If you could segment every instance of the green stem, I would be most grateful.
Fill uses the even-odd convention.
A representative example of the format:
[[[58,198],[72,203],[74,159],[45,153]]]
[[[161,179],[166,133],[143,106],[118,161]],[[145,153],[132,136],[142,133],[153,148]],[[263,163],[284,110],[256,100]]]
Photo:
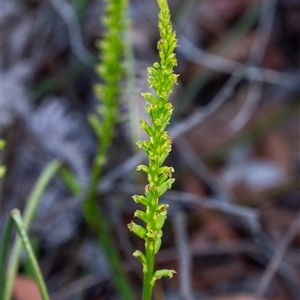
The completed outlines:
[[[122,298],[128,300],[134,299],[134,295],[131,289],[127,279],[121,267],[121,260],[118,252],[111,237],[110,225],[104,213],[102,212],[97,200],[97,187],[103,171],[103,167],[106,163],[108,149],[111,144],[114,133],[114,126],[119,119],[118,106],[118,99],[121,94],[120,85],[124,72],[123,65],[122,67],[124,52],[124,31],[128,25],[124,15],[127,8],[127,0],[106,0],[106,14],[103,19],[103,23],[107,29],[105,36],[98,44],[100,52],[100,61],[96,68],[96,72],[103,82],[95,86],[95,95],[101,102],[96,110],[97,114],[91,115],[90,121],[98,137],[98,147],[93,166],[88,196],[82,207],[83,214],[87,223],[96,234],[97,238],[104,250],[112,271],[113,280]],[[97,118],[100,114],[101,118]]]
[[[97,160],[95,159],[93,167],[89,189],[89,193],[85,201],[82,206],[82,213],[88,225],[96,235],[97,239],[105,254],[113,276],[113,280],[116,287],[123,299],[127,300],[131,300],[135,298],[131,289],[128,281],[121,267],[121,260],[111,237],[109,224],[106,217],[99,206],[97,200],[97,189],[99,180],[102,174],[103,165],[97,164]],[[72,193],[76,195],[82,188],[72,173],[67,169],[62,169],[61,175],[65,183]],[[98,147],[98,154],[96,157],[103,155],[103,151],[108,147],[103,146],[103,148]]]
[[[83,204],[82,209],[84,217],[87,223],[92,230],[96,233],[98,241],[105,252],[108,261],[111,268],[114,283],[121,296],[125,300],[130,300],[134,299],[134,294],[124,273],[121,266],[121,260],[111,237],[109,225],[107,221],[107,217],[103,213],[97,202],[97,185],[98,181],[101,176],[102,172],[102,165],[97,166],[94,164],[89,196]]]
[[[32,267],[33,273],[40,292],[42,299],[43,300],[50,300],[44,280],[37,261],[34,254],[30,241],[25,230],[25,224],[22,219],[20,212],[18,209],[14,209],[13,211],[12,209],[10,216],[14,222],[15,226],[16,226],[19,237],[21,240],[24,248],[28,256],[29,261]]]
[[[13,222],[12,218],[9,217],[6,222],[2,239],[2,244],[0,251],[0,287],[1,291],[0,295],[0,299],[3,299],[4,295],[4,284],[5,268],[7,257],[10,239],[12,231],[13,223]]]
[[[78,195],[83,190],[81,186],[81,185],[77,179],[69,169],[65,167],[62,167],[59,172],[61,176],[62,179],[69,190],[73,195]]]
[[[23,222],[24,230],[28,230],[36,211],[36,209],[40,199],[49,183],[54,176],[58,170],[61,164],[56,160],[55,160],[48,164],[41,174],[36,183],[28,199],[27,204],[24,211],[24,217]],[[12,294],[13,286],[16,276],[19,263],[19,259],[22,247],[22,241],[17,237],[13,246],[12,250],[8,264],[7,271],[7,278],[6,283],[4,289],[4,295],[3,300],[10,300]]]
[[[92,169],[91,180],[89,188],[90,194],[87,201],[92,201],[92,199],[96,198],[97,194],[97,190],[99,181],[102,175],[103,169],[104,164],[105,166],[105,159],[107,155],[108,149],[111,142],[111,141],[104,143],[101,141],[98,146],[98,150],[94,160]]]
[[[155,255],[153,250],[154,248],[154,244],[153,240],[147,239],[145,244],[145,248],[146,260],[147,264],[144,268],[143,273],[144,271],[143,285],[143,289],[142,300],[151,300],[152,296],[153,288],[153,284],[154,264],[154,260]]]

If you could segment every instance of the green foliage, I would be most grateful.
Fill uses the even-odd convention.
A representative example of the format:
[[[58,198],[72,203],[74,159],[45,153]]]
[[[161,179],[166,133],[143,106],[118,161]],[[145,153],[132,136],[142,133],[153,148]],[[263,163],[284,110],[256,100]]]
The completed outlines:
[[[24,241],[17,237],[10,252],[7,268],[6,276],[5,285],[3,284],[4,276],[4,269],[6,261],[6,257],[12,223],[8,221],[8,225],[6,228],[3,239],[3,242],[0,253],[1,251],[0,259],[1,257],[0,280],[1,286],[5,287],[4,288],[3,294],[4,295],[0,294],[2,300],[10,300],[11,298],[13,287],[17,272],[19,264],[19,259]],[[61,166],[61,162],[54,160],[46,166],[36,182],[33,189],[30,194],[27,200],[23,215],[22,227],[24,231],[28,230],[36,212],[39,202],[47,187]]]
[[[11,299],[11,293],[7,286],[12,286],[14,281],[14,277],[11,272],[7,272],[7,278],[4,278],[5,265],[9,247],[9,242],[12,234],[13,224],[16,228],[18,237],[17,238],[23,245],[23,247],[28,257],[28,261],[33,277],[35,280],[39,289],[42,300],[49,300],[50,298],[48,294],[46,286],[40,269],[32,247],[32,245],[26,231],[26,227],[20,213],[19,209],[13,209],[10,213],[8,219],[4,228],[4,232],[2,240],[2,244],[0,250],[0,288],[1,286],[0,295],[1,299]],[[15,247],[12,253],[15,253]],[[11,258],[13,255],[11,253]]]
[[[97,238],[105,252],[109,264],[111,269],[113,280],[122,298],[128,300],[135,299],[127,279],[122,269],[121,261],[117,249],[111,236],[110,224],[98,204],[97,197],[97,187],[107,160],[107,155],[108,149],[112,141],[114,133],[114,127],[120,118],[118,110],[119,106],[119,97],[121,93],[120,83],[124,73],[122,61],[124,53],[124,32],[127,26],[125,15],[127,8],[127,0],[107,0],[106,11],[105,16],[101,18],[107,29],[106,34],[102,40],[98,41],[97,45],[100,51],[100,61],[96,68],[96,72],[103,82],[95,86],[95,94],[99,101],[95,114],[91,115],[89,119],[91,125],[94,129],[98,139],[98,149],[93,163],[91,179],[87,198],[82,207],[85,219],[90,228],[97,234]],[[69,179],[69,186],[73,185]]]
[[[39,289],[42,300],[50,300],[50,299],[44,280],[36,258],[26,231],[23,219],[21,216],[20,211],[17,209],[13,209],[10,214],[10,216],[12,219],[17,230],[18,235],[20,238],[22,242],[24,248],[27,254],[29,262],[33,271],[34,278],[36,282]]]
[[[1,179],[4,175],[6,170],[5,166],[2,165],[1,160],[0,162],[0,177]],[[0,140],[0,150],[3,150],[5,146],[5,141],[1,139]]]
[[[137,146],[146,152],[149,162],[149,166],[141,165],[136,168],[146,173],[148,177],[148,184],[145,189],[145,195],[133,195],[134,201],[141,204],[146,207],[145,211],[137,210],[134,215],[145,223],[145,227],[139,225],[133,222],[128,224],[128,228],[139,237],[145,240],[145,255],[140,251],[135,251],[133,255],[137,257],[143,266],[144,279],[143,294],[143,300],[150,300],[152,295],[152,290],[156,279],[163,277],[172,277],[175,271],[171,270],[162,270],[154,271],[154,257],[161,247],[162,230],[167,214],[168,205],[164,204],[159,204],[159,198],[170,188],[175,180],[171,178],[174,171],[173,167],[162,166],[171,149],[171,139],[165,129],[169,122],[173,109],[172,105],[168,100],[173,87],[178,77],[173,70],[177,63],[174,51],[177,44],[175,33],[172,28],[170,20],[170,13],[166,0],[158,0],[159,10],[159,23],[160,39],[158,43],[158,47],[160,62],[153,63],[153,67],[148,68],[148,83],[155,93],[142,93],[143,97],[148,101],[145,108],[151,119],[151,125],[143,120],[140,121],[141,128],[149,135],[149,140],[138,141]]]

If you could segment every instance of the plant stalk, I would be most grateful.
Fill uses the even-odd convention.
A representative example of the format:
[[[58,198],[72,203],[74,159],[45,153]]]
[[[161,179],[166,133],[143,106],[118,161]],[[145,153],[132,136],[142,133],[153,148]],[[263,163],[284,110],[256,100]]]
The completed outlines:
[[[25,230],[25,225],[22,218],[19,210],[17,209],[13,209],[10,214],[10,217],[13,221],[17,229],[18,235],[28,256],[29,261],[32,267],[33,273],[37,284],[39,289],[42,300],[50,300],[44,280],[40,269],[34,253],[28,236]]]
[[[27,204],[24,211],[23,226],[25,231],[27,231],[34,216],[40,199],[51,180],[59,169],[61,165],[59,161],[55,160],[48,164],[39,177],[28,199]],[[15,280],[18,268],[19,263],[19,259],[22,247],[22,243],[19,237],[16,237],[9,260],[7,269],[7,273],[6,282],[4,288],[4,293],[3,300],[11,300],[12,293]]]
[[[130,300],[134,299],[134,295],[132,290],[126,277],[122,269],[121,259],[120,258],[110,234],[110,227],[107,221],[107,217],[103,213],[100,207],[97,202],[97,184],[102,174],[102,164],[100,165],[95,162],[93,167],[93,171],[92,176],[90,187],[89,194],[82,207],[83,214],[87,223],[96,235],[99,242],[105,253],[110,266],[113,277],[113,280],[115,284],[117,289],[124,300]],[[97,157],[102,156],[104,152],[103,146],[101,151]]]
[[[0,299],[4,299],[4,287],[5,269],[6,263],[9,245],[12,232],[13,225],[13,221],[11,217],[9,217],[6,222],[2,239],[2,244],[0,251],[0,286],[1,290],[0,295]]]

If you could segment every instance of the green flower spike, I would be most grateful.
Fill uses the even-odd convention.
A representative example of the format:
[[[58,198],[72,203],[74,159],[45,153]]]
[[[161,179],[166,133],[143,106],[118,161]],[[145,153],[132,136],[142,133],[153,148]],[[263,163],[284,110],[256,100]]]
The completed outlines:
[[[141,128],[148,134],[149,140],[137,141],[137,146],[146,152],[149,163],[148,165],[139,165],[136,170],[146,172],[148,179],[148,183],[145,189],[145,196],[141,195],[134,195],[133,200],[137,203],[139,203],[146,207],[145,211],[137,210],[134,216],[139,219],[145,224],[144,227],[131,222],[128,226],[130,230],[145,241],[145,254],[137,250],[133,255],[139,259],[143,266],[144,281],[143,286],[143,300],[151,300],[153,287],[156,280],[165,277],[171,278],[176,271],[170,270],[154,270],[154,258],[161,246],[162,228],[167,217],[168,204],[159,204],[159,198],[170,188],[175,180],[171,178],[174,171],[173,167],[162,166],[171,149],[171,139],[165,129],[169,123],[173,110],[173,106],[168,100],[173,87],[177,80],[178,75],[174,74],[173,68],[177,65],[177,62],[174,51],[177,44],[175,33],[172,28],[170,20],[170,13],[166,0],[157,0],[160,11],[159,14],[159,23],[160,39],[158,43],[158,47],[160,62],[153,63],[153,67],[148,68],[148,82],[150,87],[154,90],[154,94],[148,93],[141,94],[147,102],[145,109],[149,115],[152,123],[150,124],[143,120],[140,121]]]
[[[112,279],[120,295],[121,299],[128,300],[134,299],[134,294],[130,285],[129,281],[122,268],[121,260],[113,239],[111,239],[111,232],[110,223],[101,209],[98,203],[98,184],[103,172],[103,169],[107,162],[108,151],[114,136],[115,125],[120,119],[119,106],[120,108],[121,83],[124,76],[124,67],[123,69],[125,42],[124,35],[128,25],[126,16],[128,0],[105,0],[106,4],[105,15],[101,20],[106,28],[106,32],[102,39],[97,42],[97,46],[100,51],[98,63],[95,70],[102,82],[95,86],[94,92],[99,101],[94,113],[89,116],[89,120],[96,133],[98,142],[96,155],[93,162],[88,195],[82,206],[83,214],[88,225],[97,234],[97,239],[101,244],[111,269]]]

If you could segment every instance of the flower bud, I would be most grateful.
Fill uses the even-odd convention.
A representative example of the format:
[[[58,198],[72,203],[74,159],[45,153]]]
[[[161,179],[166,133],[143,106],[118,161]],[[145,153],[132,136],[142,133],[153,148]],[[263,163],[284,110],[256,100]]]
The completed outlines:
[[[148,223],[149,219],[149,217],[144,211],[139,210],[135,211],[134,216],[135,217],[136,217],[140,219],[146,223]]]
[[[131,231],[139,237],[143,239],[145,239],[147,233],[146,229],[139,225],[138,225],[132,221],[130,221],[132,222],[127,225],[130,231]]]
[[[141,93],[142,97],[147,100],[148,100],[152,103],[153,103],[154,105],[157,100],[151,93],[147,92],[148,93]]]
[[[143,265],[146,264],[146,258],[145,256],[141,251],[137,250],[133,252],[133,256],[137,258]]]
[[[158,238],[155,240],[154,253],[156,255],[160,249],[162,241],[161,242],[161,238]]]
[[[176,271],[167,269],[160,269],[162,270],[157,270],[154,274],[153,279],[154,281],[158,279],[161,279],[163,277],[167,277],[172,278],[175,273],[176,275]]]
[[[148,199],[145,196],[141,195],[133,195],[132,197],[135,203],[139,203],[145,205],[146,207],[149,203]]]
[[[155,228],[158,230],[160,230],[163,226],[167,217],[167,211],[164,211],[160,213],[156,216],[155,221]]]
[[[172,184],[175,180],[176,179],[169,179],[161,185],[158,189],[158,197],[159,197],[167,191],[167,190],[171,188]]]
[[[153,134],[153,130],[147,122],[143,120],[140,120],[140,125],[142,130],[143,130],[150,136],[154,135]]]
[[[141,170],[145,172],[145,173],[149,173],[150,170],[149,167],[148,167],[144,165],[138,165],[136,169],[137,171],[141,171]]]

